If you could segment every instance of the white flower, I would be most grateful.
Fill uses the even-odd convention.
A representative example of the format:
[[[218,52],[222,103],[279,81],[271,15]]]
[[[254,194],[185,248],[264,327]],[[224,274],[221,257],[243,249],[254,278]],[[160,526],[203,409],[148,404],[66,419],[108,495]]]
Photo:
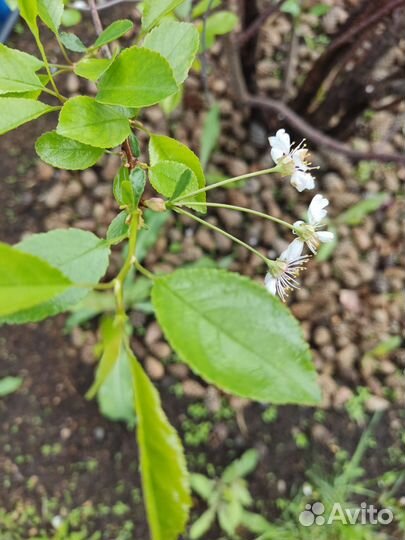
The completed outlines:
[[[313,198],[308,208],[308,224],[303,221],[298,221],[294,223],[294,228],[296,228],[296,233],[299,237],[297,240],[303,245],[305,241],[312,253],[316,254],[318,248],[320,243],[326,243],[332,241],[334,238],[334,234],[329,231],[322,231],[316,230],[322,227],[322,221],[327,217],[327,210],[324,209],[329,205],[328,199],[317,193]]]
[[[265,277],[265,285],[267,289],[271,294],[280,296],[283,302],[287,299],[289,293],[294,289],[300,287],[297,278],[301,272],[305,267],[305,263],[309,260],[309,255],[302,256],[303,242],[297,238],[282,253],[279,258],[274,261],[269,261],[273,264],[269,264],[269,270]]]
[[[291,144],[290,135],[283,129],[279,129],[275,136],[269,137],[269,141],[271,148],[271,156],[274,162],[282,167],[280,172],[285,175],[291,175],[291,184],[300,192],[306,189],[312,189],[315,187],[314,178],[308,171],[312,169],[309,165],[307,160],[308,154],[308,150],[302,147],[304,140],[295,148],[291,148]]]

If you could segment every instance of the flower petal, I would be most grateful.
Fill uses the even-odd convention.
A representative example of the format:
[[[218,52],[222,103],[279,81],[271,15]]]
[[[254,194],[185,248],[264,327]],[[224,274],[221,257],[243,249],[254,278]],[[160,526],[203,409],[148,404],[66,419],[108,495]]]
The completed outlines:
[[[266,289],[271,293],[271,294],[276,295],[276,289],[277,279],[273,277],[270,273],[267,273],[264,280]]]
[[[333,232],[327,231],[317,231],[316,234],[320,242],[325,243],[332,242],[335,236]]]
[[[274,136],[269,137],[269,142],[271,147],[280,149],[284,155],[288,155],[290,151],[291,142],[290,141],[290,137],[288,133],[286,133],[285,129],[279,129]]]
[[[281,254],[279,258],[284,261],[291,262],[297,260],[301,256],[304,246],[304,242],[299,238],[295,238],[289,245]]]
[[[291,178],[291,183],[300,193],[306,189],[313,189],[315,186],[314,177],[310,173],[299,170],[295,170]]]
[[[329,205],[329,201],[324,197],[320,194],[316,194],[313,198],[309,206],[308,211],[308,220],[311,225],[316,226],[327,216],[327,211],[323,209]]]
[[[277,147],[273,147],[271,150],[271,156],[274,162],[277,163],[284,157],[285,157],[283,150]]]

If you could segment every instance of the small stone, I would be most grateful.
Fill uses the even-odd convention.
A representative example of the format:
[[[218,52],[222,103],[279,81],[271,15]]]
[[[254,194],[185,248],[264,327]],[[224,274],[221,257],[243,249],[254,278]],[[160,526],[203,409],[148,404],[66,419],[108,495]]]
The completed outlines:
[[[158,341],[162,338],[162,332],[160,327],[157,322],[152,322],[148,327],[146,333],[145,338],[144,340],[145,344],[149,346]]]
[[[369,412],[376,412],[386,410],[389,406],[390,405],[388,401],[384,398],[377,396],[371,396],[366,402],[366,407]]]
[[[223,221],[225,226],[226,230],[238,227],[242,224],[243,218],[242,214],[239,212],[229,210],[222,208],[218,209],[218,213]]]
[[[311,431],[312,437],[315,441],[321,444],[328,446],[334,443],[334,439],[333,435],[324,425],[320,424],[315,424],[312,429]]]
[[[47,181],[51,180],[54,174],[54,168],[49,165],[41,161],[40,160],[37,164],[37,171],[38,179],[43,181]]]
[[[339,409],[343,407],[343,405],[353,397],[353,392],[348,387],[344,386],[341,386],[337,391],[334,398],[334,405]]]
[[[83,189],[81,183],[76,180],[72,180],[72,181],[68,183],[65,189],[64,196],[67,200],[70,200],[78,198],[81,194]]]
[[[44,201],[45,205],[49,208],[56,208],[61,202],[63,198],[65,190],[65,186],[61,184],[57,184],[51,188],[45,195],[44,197]]]
[[[185,396],[190,397],[197,398],[201,398],[205,397],[206,393],[206,389],[199,383],[197,381],[190,379],[186,379],[188,380],[183,381],[182,385]]]
[[[214,251],[215,249],[215,242],[213,238],[211,233],[207,229],[202,227],[203,228],[199,228],[195,237],[196,242],[205,250],[209,252]]]
[[[74,74],[70,73],[66,79],[66,88],[68,92],[70,94],[78,92],[80,87],[80,81],[78,77]]]
[[[184,364],[178,363],[174,363],[176,364],[170,364],[168,367],[169,372],[176,378],[180,380],[186,379],[189,375],[189,371],[188,367]]]
[[[330,343],[331,339],[331,335],[329,331],[326,327],[322,326],[320,326],[315,329],[314,336],[314,341],[318,346],[322,346],[327,344]]]
[[[159,342],[152,343],[149,347],[152,353],[160,359],[168,359],[171,355],[172,352],[170,346],[165,342],[157,341]]]
[[[80,176],[81,180],[85,187],[90,188],[94,187],[97,183],[98,181],[98,177],[94,170],[90,169],[86,169],[88,170],[83,171]]]
[[[102,170],[103,177],[108,181],[112,182],[118,170],[120,163],[120,159],[118,156],[114,155],[109,155],[106,163]]]
[[[339,351],[336,356],[337,361],[341,369],[346,373],[350,372],[352,369],[355,361],[358,356],[358,350],[356,346],[350,343]]]
[[[314,305],[312,303],[308,302],[299,302],[301,303],[294,304],[290,307],[293,313],[297,318],[301,320],[306,319],[310,316],[314,309]]]
[[[145,361],[145,366],[146,370],[150,377],[154,380],[158,380],[162,379],[165,373],[164,367],[162,363],[153,357],[152,356],[148,356]]]
[[[61,439],[65,441],[71,437],[72,433],[71,429],[67,427],[65,427],[61,429],[60,434]]]
[[[105,429],[102,427],[96,427],[94,430],[94,436],[97,441],[101,441],[104,439],[105,435]]]
[[[248,167],[245,161],[242,160],[238,158],[233,158],[229,160],[228,165],[228,169],[230,174],[234,177],[240,176],[248,173]]]

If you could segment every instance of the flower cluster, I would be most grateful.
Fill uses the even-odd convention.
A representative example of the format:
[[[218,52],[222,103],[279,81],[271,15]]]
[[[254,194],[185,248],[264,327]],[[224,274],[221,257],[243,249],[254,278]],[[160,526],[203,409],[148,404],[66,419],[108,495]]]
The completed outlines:
[[[292,290],[299,287],[298,277],[303,270],[311,255],[303,255],[304,246],[307,245],[311,253],[315,255],[320,244],[332,241],[334,237],[333,232],[320,230],[323,226],[322,223],[327,216],[326,208],[330,202],[323,195],[317,194],[313,198],[308,208],[307,215],[307,221],[296,221],[293,225],[294,232],[297,236],[276,260],[268,261],[268,271],[265,278],[265,286],[270,293],[278,295],[284,302]],[[313,176],[308,172],[311,168],[307,160],[309,155],[307,150],[303,147],[303,143],[292,149],[289,134],[283,129],[279,129],[274,137],[269,137],[272,159],[280,166],[280,170],[284,175],[291,174],[291,184],[300,192],[306,189],[313,189],[315,185]]]

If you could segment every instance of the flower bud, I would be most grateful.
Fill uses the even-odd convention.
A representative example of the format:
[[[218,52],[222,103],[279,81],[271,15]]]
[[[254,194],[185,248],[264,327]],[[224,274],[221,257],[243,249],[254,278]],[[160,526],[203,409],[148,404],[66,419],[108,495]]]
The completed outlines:
[[[155,197],[144,201],[144,206],[156,212],[162,212],[166,211],[166,204],[164,200],[160,198]]]

